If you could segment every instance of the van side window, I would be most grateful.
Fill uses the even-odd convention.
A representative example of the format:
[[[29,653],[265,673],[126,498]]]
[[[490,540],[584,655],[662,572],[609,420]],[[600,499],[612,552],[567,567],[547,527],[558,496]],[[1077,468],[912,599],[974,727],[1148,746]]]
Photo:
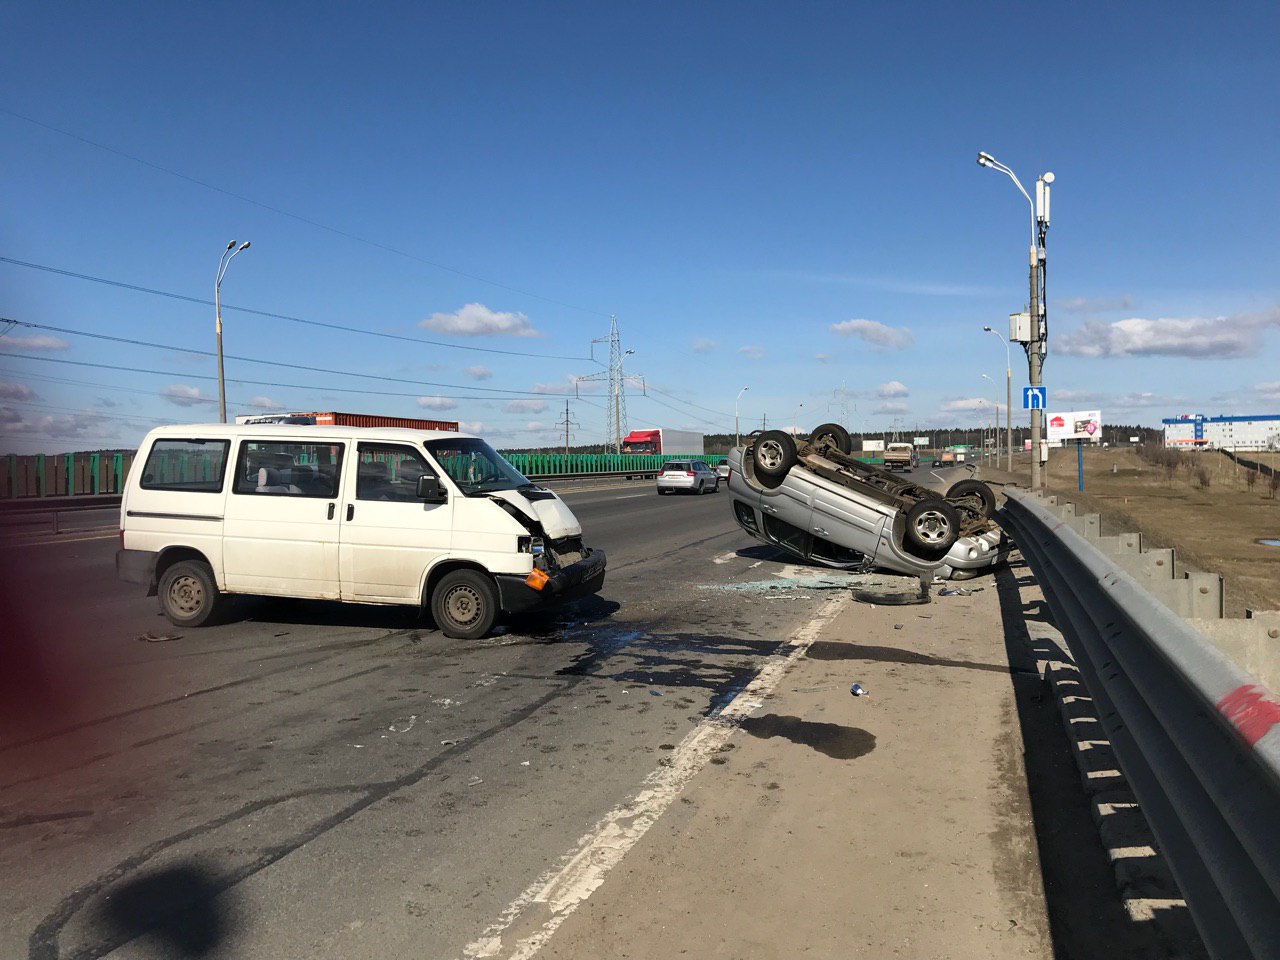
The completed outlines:
[[[408,502],[422,503],[416,496],[417,482],[420,476],[435,476],[420,453],[410,446],[390,444],[359,443],[358,450],[356,498],[362,500]]]
[[[230,440],[172,439],[162,438],[155,441],[142,468],[141,488],[151,490],[218,493],[222,491]]]
[[[246,441],[241,442],[233,488],[235,494],[279,495],[301,497],[336,498],[344,446],[340,443],[313,443],[290,441]]]

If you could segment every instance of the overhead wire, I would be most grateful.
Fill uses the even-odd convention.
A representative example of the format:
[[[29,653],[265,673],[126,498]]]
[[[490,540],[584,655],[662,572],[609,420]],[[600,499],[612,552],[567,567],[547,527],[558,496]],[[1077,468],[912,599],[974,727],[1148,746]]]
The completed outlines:
[[[69,131],[0,106],[0,112],[33,125],[187,182],[268,211],[368,246],[472,280],[548,303],[604,318],[608,314],[549,297],[500,282],[428,259],[393,246],[364,237],[235,192]]]
[[[346,333],[457,350],[539,359],[556,359],[592,362],[591,357],[545,354],[452,343],[353,327],[252,308],[237,306],[223,302],[221,309]],[[209,307],[215,306],[215,301],[178,293],[100,277],[0,255],[0,262],[16,266],[146,294]]]
[[[346,371],[328,368],[228,354],[223,354],[225,359],[298,370],[390,382],[475,391],[480,393],[521,396],[538,395],[528,391],[520,391],[463,385]],[[217,357],[215,352],[93,332],[28,321],[23,321],[0,317],[0,322],[8,321],[22,327],[91,338],[104,341],[171,351],[207,357]]]

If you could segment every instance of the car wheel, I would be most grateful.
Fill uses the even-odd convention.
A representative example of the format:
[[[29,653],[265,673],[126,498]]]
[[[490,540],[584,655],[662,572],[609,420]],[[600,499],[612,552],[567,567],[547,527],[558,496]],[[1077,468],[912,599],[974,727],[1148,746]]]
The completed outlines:
[[[782,431],[766,431],[757,438],[753,446],[752,453],[753,461],[757,474],[771,479],[782,480],[797,461],[797,456],[794,437]]]
[[[828,423],[815,428],[810,437],[810,443],[819,448],[828,447],[833,448],[844,454],[852,453],[852,440],[847,430],[841,425],[834,423]]]
[[[469,640],[483,637],[494,625],[498,612],[497,590],[491,578],[475,570],[463,569],[446,574],[435,587],[431,599],[432,616],[437,626],[448,638]]]
[[[912,551],[926,558],[942,556],[955,542],[959,535],[960,518],[956,509],[943,500],[930,498],[917,502],[907,511],[905,537],[907,545]]]
[[[964,479],[954,484],[948,489],[946,496],[948,500],[962,500],[968,498],[975,499],[979,503],[977,510],[984,519],[989,519],[994,515],[996,508],[996,498],[990,486],[981,481],[973,479]]]
[[[161,611],[176,627],[199,627],[208,622],[218,605],[220,595],[211,568],[204,561],[181,561],[168,567],[160,577],[158,585],[158,598]]]

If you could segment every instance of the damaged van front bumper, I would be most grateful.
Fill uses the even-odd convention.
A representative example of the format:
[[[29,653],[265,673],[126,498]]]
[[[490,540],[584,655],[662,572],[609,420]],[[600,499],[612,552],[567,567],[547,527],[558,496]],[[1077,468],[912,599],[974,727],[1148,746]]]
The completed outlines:
[[[544,572],[545,580],[541,577],[504,574],[495,575],[500,597],[500,606],[504,613],[518,613],[598,593],[604,583],[606,568],[606,555],[602,549],[584,549],[582,559],[553,572]]]

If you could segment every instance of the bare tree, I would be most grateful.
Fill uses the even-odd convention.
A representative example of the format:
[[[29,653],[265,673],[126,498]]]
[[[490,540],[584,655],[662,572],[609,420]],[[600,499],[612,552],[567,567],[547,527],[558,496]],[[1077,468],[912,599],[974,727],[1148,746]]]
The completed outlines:
[[[1251,469],[1245,471],[1244,480],[1247,488],[1249,492],[1253,492],[1257,484],[1259,477],[1258,471]]]

